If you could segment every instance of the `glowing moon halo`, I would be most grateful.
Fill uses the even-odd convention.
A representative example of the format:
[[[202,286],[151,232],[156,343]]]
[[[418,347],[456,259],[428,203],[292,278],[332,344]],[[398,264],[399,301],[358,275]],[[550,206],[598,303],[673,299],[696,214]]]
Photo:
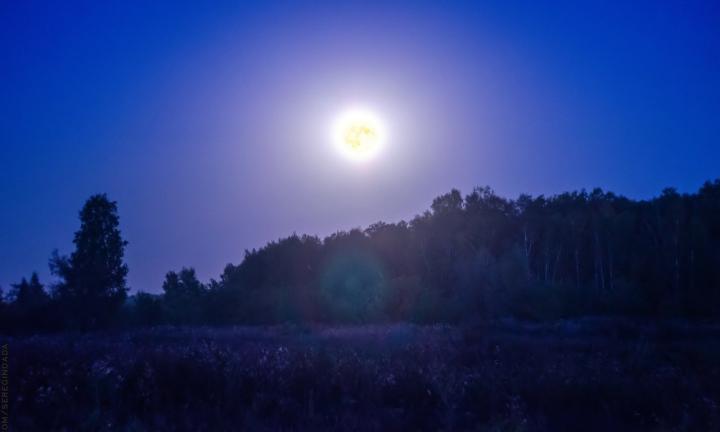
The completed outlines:
[[[363,109],[353,109],[345,111],[336,120],[333,127],[333,143],[338,150],[345,156],[354,161],[366,161],[371,159],[376,156],[381,149],[386,136],[386,132],[384,126],[379,117],[369,110]]]

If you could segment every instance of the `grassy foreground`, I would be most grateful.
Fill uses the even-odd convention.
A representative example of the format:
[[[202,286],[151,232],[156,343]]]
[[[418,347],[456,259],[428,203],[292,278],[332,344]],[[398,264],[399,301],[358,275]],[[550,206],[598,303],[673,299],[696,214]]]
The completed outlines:
[[[505,430],[522,431],[589,430],[720,430],[720,327],[669,323],[632,322],[604,319],[587,319],[539,325],[506,321],[467,327],[398,325],[358,327],[159,328],[143,330],[5,338],[9,349],[10,404],[9,419],[11,430],[254,430]]]

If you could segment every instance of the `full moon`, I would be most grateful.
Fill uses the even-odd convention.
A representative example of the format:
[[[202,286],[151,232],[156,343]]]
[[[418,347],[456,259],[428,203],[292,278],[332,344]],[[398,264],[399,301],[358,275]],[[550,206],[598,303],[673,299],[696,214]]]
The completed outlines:
[[[362,109],[352,109],[344,112],[337,117],[333,127],[333,142],[339,151],[348,158],[355,161],[366,161],[372,159],[380,151],[386,137],[385,127],[378,116],[370,110]]]

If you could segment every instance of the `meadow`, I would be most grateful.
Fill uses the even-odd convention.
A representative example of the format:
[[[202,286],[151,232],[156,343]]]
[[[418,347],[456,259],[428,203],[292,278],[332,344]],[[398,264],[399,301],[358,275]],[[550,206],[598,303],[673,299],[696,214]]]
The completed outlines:
[[[720,430],[720,326],[676,321],[652,321],[600,318],[588,318],[541,323],[501,320],[461,326],[400,324],[362,326],[170,327],[5,337],[9,347],[10,421],[14,430],[115,430],[138,431],[191,430],[409,430],[548,431],[570,430],[601,431],[639,430],[678,431]]]

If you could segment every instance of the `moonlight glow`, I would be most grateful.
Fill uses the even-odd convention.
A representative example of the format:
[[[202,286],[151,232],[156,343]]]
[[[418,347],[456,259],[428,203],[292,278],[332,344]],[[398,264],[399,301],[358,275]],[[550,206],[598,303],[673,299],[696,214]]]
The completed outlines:
[[[382,123],[376,115],[368,110],[355,109],[347,111],[338,117],[333,128],[333,142],[340,152],[349,158],[356,161],[365,161],[371,159],[380,151],[384,141],[386,133]]]

